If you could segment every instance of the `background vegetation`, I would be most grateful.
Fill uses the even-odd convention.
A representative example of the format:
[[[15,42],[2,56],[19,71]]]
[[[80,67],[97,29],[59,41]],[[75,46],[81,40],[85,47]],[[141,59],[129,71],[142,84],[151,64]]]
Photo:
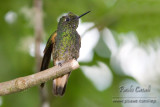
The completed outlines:
[[[159,68],[160,60],[160,20],[159,22],[160,14],[160,1],[156,0],[82,0],[43,0],[43,19],[44,29],[42,49],[43,50],[45,44],[50,34],[56,30],[58,17],[59,17],[64,13],[72,12],[79,15],[89,10],[93,11],[81,19],[81,26],[89,29],[88,33],[84,34],[84,38],[88,35],[93,35],[86,41],[90,42],[95,41],[90,51],[88,55],[92,59],[85,61],[86,57],[79,60],[81,68],[75,71],[71,74],[65,95],[62,97],[56,97],[52,95],[52,81],[47,83],[49,99],[49,104],[53,107],[86,107],[90,106],[95,107],[120,107],[122,106],[127,107],[133,104],[113,103],[113,97],[122,95],[130,97],[134,95],[120,93],[118,88],[122,85],[131,86],[129,85],[138,86],[152,85],[152,93],[137,94],[137,96],[149,96],[156,97],[157,102],[156,104],[146,103],[147,107],[158,107],[159,95],[159,82],[160,66]],[[33,53],[34,49],[34,22],[33,18],[34,14],[33,9],[33,0],[28,0],[24,1],[20,0],[7,0],[3,1],[0,1],[0,82],[31,74],[35,72],[35,58]],[[0,97],[0,107],[36,107],[40,105],[39,91],[38,86],[22,92]],[[96,71],[104,71],[104,75],[100,73],[100,74]],[[98,31],[98,37],[94,35],[96,31]],[[138,103],[134,106],[141,106],[143,105]],[[94,78],[95,75],[99,76],[102,80],[96,77]],[[92,74],[92,70],[94,76],[87,76]],[[88,25],[92,27],[84,27]]]

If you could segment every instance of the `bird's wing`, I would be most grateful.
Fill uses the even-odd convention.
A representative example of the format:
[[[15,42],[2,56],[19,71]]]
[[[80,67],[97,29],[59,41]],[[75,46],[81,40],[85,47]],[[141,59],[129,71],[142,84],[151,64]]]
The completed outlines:
[[[44,50],[44,55],[42,61],[41,67],[40,71],[44,71],[42,70],[48,69],[49,63],[51,58],[51,54],[53,50],[53,46],[55,43],[55,37],[57,36],[57,32],[55,31],[50,37],[47,42],[46,46]]]

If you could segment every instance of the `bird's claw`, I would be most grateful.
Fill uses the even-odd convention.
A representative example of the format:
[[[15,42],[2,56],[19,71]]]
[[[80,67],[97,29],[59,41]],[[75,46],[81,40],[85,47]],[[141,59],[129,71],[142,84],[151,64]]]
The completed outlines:
[[[58,66],[62,67],[62,63],[58,63]]]

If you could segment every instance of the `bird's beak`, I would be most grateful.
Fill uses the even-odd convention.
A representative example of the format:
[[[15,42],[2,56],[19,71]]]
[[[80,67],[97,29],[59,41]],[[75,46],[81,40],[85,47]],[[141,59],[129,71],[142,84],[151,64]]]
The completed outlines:
[[[85,15],[89,13],[90,12],[92,11],[89,11],[77,17],[80,18]]]

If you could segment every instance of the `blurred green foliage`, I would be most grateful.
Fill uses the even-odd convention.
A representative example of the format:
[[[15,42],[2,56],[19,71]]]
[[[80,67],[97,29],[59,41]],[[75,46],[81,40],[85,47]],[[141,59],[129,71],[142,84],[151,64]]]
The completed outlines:
[[[159,36],[160,30],[160,23],[159,19],[160,15],[160,1],[156,0],[82,0],[44,0],[43,3],[44,25],[44,29],[47,35],[44,39],[45,42],[49,36],[57,27],[57,17],[63,13],[70,11],[79,15],[89,10],[93,12],[86,16],[81,20],[84,22],[94,22],[96,27],[101,31],[103,28],[107,27],[114,31],[118,33],[133,31],[135,32],[139,39],[139,40],[144,42],[150,39],[154,39]],[[27,53],[21,51],[17,48],[19,47],[21,38],[26,37],[30,35],[34,38],[34,33],[33,26],[29,25],[29,22],[21,12],[22,8],[25,7],[32,8],[33,4],[32,0],[23,1],[21,0],[5,0],[0,2],[0,65],[0,82],[10,80],[19,77],[28,75],[34,73],[35,67],[35,58],[31,56]],[[83,74],[79,68],[71,74],[65,95],[64,97],[58,97],[52,96],[51,91],[51,83],[47,84],[49,93],[50,103],[52,106],[61,107],[63,106],[68,107],[86,107],[90,106],[95,107],[120,107],[122,104],[116,104],[112,103],[112,96],[115,96],[119,94],[119,83],[129,77],[122,76],[118,76],[113,71],[113,82],[111,87],[101,92],[96,89],[92,84]],[[0,107],[35,107],[39,106],[39,94],[38,87],[34,87],[25,91],[2,97],[2,104]],[[90,65],[97,64],[96,62],[99,60],[109,65],[110,60],[109,57],[105,58],[98,56],[95,52],[94,56],[93,61],[89,63],[79,63],[82,65]],[[8,11],[14,11],[17,15],[17,19],[13,24],[8,24],[5,20],[5,16]]]

